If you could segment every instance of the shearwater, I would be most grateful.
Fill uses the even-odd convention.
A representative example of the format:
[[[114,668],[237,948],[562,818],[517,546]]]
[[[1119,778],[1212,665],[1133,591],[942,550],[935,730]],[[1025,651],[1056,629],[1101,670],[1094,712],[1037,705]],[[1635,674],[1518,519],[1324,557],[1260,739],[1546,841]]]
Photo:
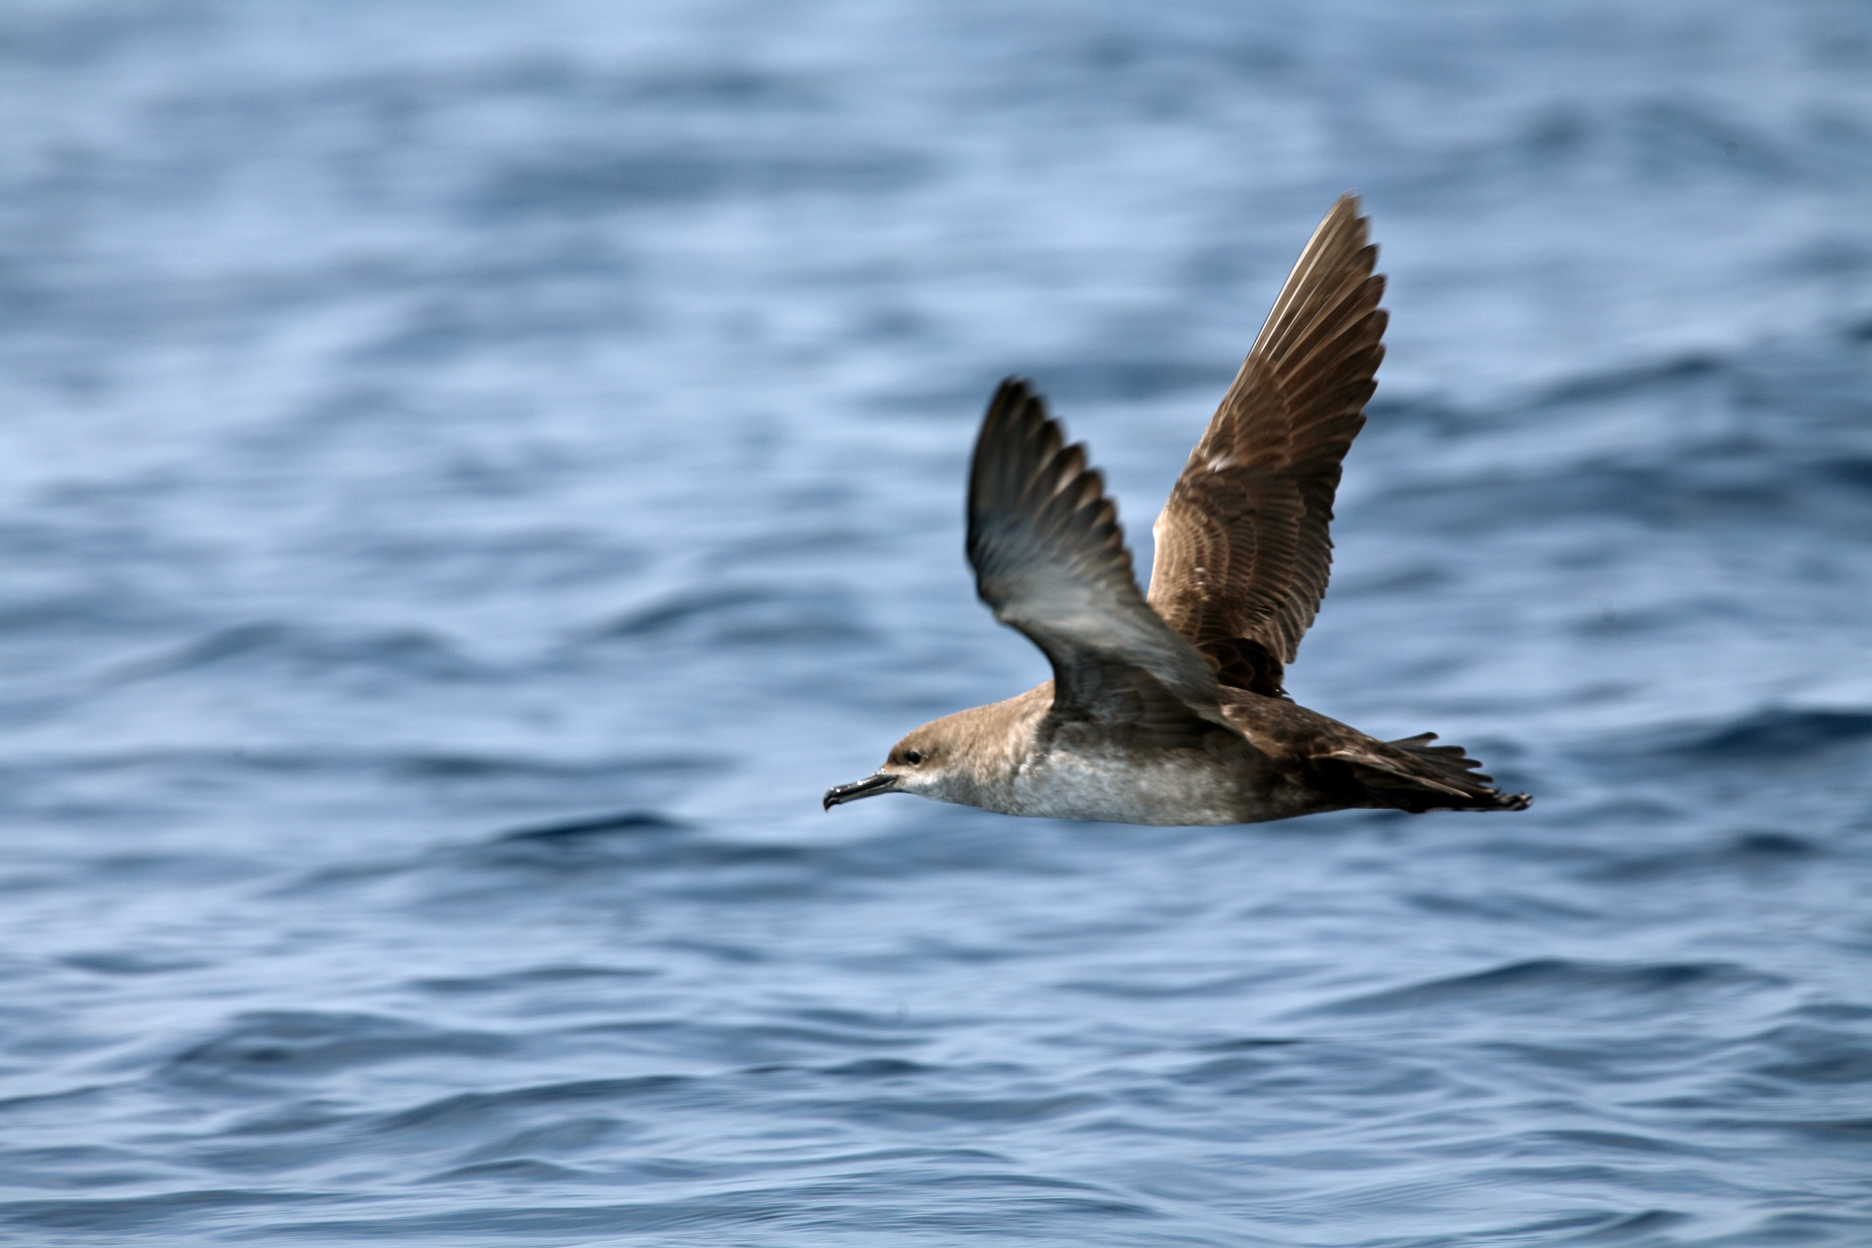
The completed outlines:
[[[1069,445],[1039,396],[1021,379],[1004,380],[989,405],[975,448],[969,480],[967,553],[982,601],[1047,655],[1054,679],[1016,697],[936,719],[900,739],[876,774],[826,792],[825,807],[896,791],[1018,815],[1161,825],[1215,825],[1273,820],[1341,809],[1521,810],[1531,798],[1498,791],[1459,746],[1433,746],[1434,732],[1387,743],[1292,702],[1283,688],[1284,670],[1321,603],[1330,567],[1329,522],[1344,455],[1361,427],[1383,351],[1382,277],[1355,196],[1337,201],[1303,250],[1237,376],[1193,452],[1155,526],[1156,559],[1148,595],[1141,595],[1114,507],[1080,445]]]

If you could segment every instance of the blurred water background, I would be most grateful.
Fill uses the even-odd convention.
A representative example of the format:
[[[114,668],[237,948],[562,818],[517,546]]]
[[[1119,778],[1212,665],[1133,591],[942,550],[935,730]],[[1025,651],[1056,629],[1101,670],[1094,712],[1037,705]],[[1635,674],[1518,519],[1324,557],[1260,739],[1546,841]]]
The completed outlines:
[[[1857,2],[1252,3],[431,3],[16,0],[0,11],[0,811],[0,1241],[22,1243],[1427,1245],[1865,1245],[1872,1218],[1872,8]],[[1107,472],[1143,565],[1155,511],[1309,230],[1341,190],[1363,192],[1390,282],[1391,353],[1341,495],[1337,579],[1288,683],[1300,701],[1386,737],[1436,729],[1538,799],[1525,816],[1347,814],[1245,829],[1156,829],[1012,819],[896,797],[822,814],[819,793],[866,773],[905,729],[1040,680],[1041,657],[977,606],[961,554],[961,477],[979,410],[999,376],[1031,375]]]

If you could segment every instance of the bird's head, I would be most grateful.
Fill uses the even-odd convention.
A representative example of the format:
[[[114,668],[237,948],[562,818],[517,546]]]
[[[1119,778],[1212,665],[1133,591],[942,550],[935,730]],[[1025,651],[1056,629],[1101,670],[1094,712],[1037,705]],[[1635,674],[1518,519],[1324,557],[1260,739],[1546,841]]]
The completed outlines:
[[[825,809],[848,802],[887,793],[909,793],[945,801],[967,801],[956,792],[965,770],[958,767],[958,751],[951,729],[955,715],[922,726],[904,737],[892,747],[883,765],[869,777],[829,789],[823,799]]]

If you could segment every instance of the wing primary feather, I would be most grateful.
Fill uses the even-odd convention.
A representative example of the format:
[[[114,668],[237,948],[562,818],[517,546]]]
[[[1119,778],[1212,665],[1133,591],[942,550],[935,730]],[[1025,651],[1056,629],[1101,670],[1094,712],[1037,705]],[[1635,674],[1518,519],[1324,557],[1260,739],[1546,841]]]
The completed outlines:
[[[1055,713],[1113,721],[1140,714],[1140,700],[1181,703],[1183,717],[1236,731],[1221,711],[1213,668],[1192,644],[1168,625],[1142,598],[1114,504],[1105,495],[1101,475],[1089,466],[1083,446],[1067,443],[1059,425],[1047,415],[1044,403],[1020,378],[1009,378],[1000,385],[984,417],[970,472],[967,553],[976,574],[978,593],[1000,621],[1021,631],[1045,653],[1055,671]]]
[[[1187,463],[1156,526],[1157,552],[1148,601],[1171,626],[1194,643],[1218,669],[1223,684],[1281,697],[1285,663],[1291,662],[1324,594],[1330,569],[1330,521],[1343,458],[1364,422],[1364,406],[1373,393],[1388,315],[1378,306],[1385,288],[1356,198],[1347,194],[1332,207],[1303,249],[1233,383]]]

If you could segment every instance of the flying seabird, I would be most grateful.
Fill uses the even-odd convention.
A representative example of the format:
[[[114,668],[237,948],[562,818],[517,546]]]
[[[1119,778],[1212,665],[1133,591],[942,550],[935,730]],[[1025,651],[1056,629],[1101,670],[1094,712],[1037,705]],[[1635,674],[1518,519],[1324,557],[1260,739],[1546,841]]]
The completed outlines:
[[[1283,672],[1321,603],[1330,567],[1329,525],[1342,459],[1364,422],[1388,315],[1378,305],[1385,285],[1355,196],[1337,201],[1303,251],[1237,376],[1188,461],[1154,529],[1157,555],[1148,595],[1140,594],[1115,510],[1081,445],[1070,445],[1040,396],[1018,377],[1003,381],[990,403],[974,451],[969,483],[967,552],[982,601],[1047,655],[1054,678],[1016,697],[936,719],[900,739],[876,774],[826,792],[824,807],[896,791],[1008,814],[1157,825],[1217,825],[1273,820],[1348,808],[1424,810],[1525,810],[1529,796],[1499,792],[1460,747],[1433,745],[1433,732],[1387,743],[1294,703],[1283,689]]]

